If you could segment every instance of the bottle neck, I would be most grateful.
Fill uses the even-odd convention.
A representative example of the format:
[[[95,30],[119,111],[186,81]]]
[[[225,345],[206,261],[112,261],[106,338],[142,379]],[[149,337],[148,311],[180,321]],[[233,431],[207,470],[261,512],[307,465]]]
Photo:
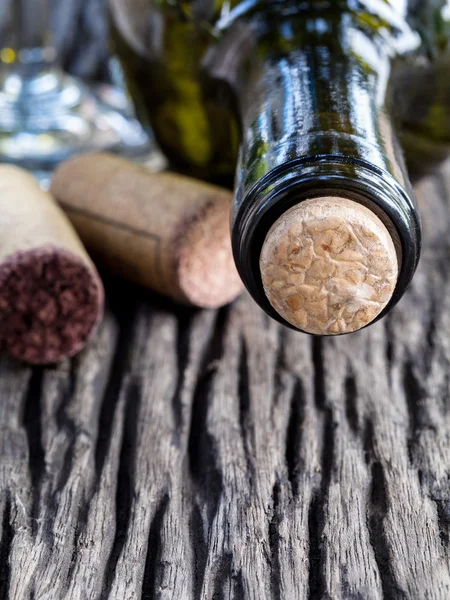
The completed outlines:
[[[244,196],[262,176],[294,160],[316,156],[333,156],[355,161],[363,161],[393,176],[401,186],[408,187],[408,176],[390,119],[385,110],[391,62],[389,43],[376,31],[367,33],[356,27],[349,14],[344,13],[327,20],[314,18],[282,21],[277,26],[272,25],[269,33],[260,40],[255,58],[251,65],[248,80],[239,93],[239,106],[242,124],[242,137],[238,181],[239,192]]]
[[[398,288],[391,305],[400,298],[416,267],[420,243],[419,223],[413,194],[400,148],[390,119],[385,110],[393,49],[386,29],[363,27],[356,16],[347,11],[330,11],[327,18],[310,10],[307,15],[272,20],[266,32],[258,37],[258,45],[247,71],[246,83],[239,90],[239,104],[242,126],[242,137],[236,182],[236,195],[232,221],[235,258],[241,275],[255,298],[271,313],[261,289],[258,260],[264,238],[274,221],[287,209],[304,200],[328,194],[354,199],[370,207],[387,225],[397,246],[401,269]]]

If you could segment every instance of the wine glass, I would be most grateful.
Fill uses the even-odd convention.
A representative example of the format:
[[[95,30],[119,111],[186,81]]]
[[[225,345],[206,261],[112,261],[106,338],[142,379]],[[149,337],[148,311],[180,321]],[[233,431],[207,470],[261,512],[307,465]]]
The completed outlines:
[[[93,151],[107,150],[135,157],[143,156],[151,150],[152,144],[149,137],[136,119],[126,96],[120,88],[108,85],[88,85],[79,79],[64,73],[58,63],[56,49],[50,44],[49,17],[49,0],[0,0],[0,21],[2,25],[0,49],[0,162],[12,163],[32,170],[44,186],[48,183],[53,168],[61,161],[73,155]]]

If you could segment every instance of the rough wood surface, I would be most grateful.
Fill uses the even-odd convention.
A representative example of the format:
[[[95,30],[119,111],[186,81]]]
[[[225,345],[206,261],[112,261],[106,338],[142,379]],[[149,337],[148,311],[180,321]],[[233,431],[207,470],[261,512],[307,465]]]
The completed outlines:
[[[291,332],[270,320],[246,297],[220,312],[179,310],[137,289],[112,282],[108,285],[110,308],[97,337],[78,358],[52,369],[30,369],[2,358],[0,381],[0,598],[23,599],[266,599],[329,598],[448,599],[450,595],[449,527],[450,523],[450,420],[449,416],[450,348],[450,249],[448,240],[450,163],[435,177],[422,182],[418,189],[425,230],[424,256],[413,286],[389,318],[350,337],[320,339]]]

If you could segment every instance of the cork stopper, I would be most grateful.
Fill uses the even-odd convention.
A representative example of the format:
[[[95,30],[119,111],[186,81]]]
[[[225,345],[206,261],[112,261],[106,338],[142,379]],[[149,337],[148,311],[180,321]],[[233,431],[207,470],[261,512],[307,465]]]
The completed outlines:
[[[229,215],[233,197],[228,190],[170,172],[153,173],[125,159],[104,153],[76,157],[57,167],[51,186],[51,191],[67,215],[89,252],[99,264],[128,279],[182,303],[204,308],[217,308],[234,300],[243,289],[233,258],[230,235]]]
[[[381,220],[368,208],[354,201],[338,197],[324,197],[304,201],[285,212],[274,224],[267,234],[260,257],[260,267],[265,294],[273,307],[284,319],[297,328],[311,334],[332,335],[354,332],[371,323],[382,311],[390,301],[396,285],[399,269],[397,254],[391,235]]]
[[[191,223],[180,236],[180,246],[176,262],[178,284],[186,300],[192,305],[205,308],[216,308],[234,300],[242,290],[243,285],[236,269],[232,255],[229,224],[230,202],[220,199],[207,202],[201,209]]]
[[[51,196],[40,189],[36,180],[27,172],[14,166],[0,165],[0,346],[17,359],[34,364],[52,364],[77,353],[92,335],[103,314],[103,286],[95,268],[72,227]]]

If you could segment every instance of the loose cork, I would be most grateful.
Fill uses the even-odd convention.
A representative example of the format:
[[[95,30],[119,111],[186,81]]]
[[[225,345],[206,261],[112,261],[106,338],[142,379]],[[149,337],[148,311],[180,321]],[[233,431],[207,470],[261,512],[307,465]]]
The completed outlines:
[[[51,189],[93,257],[100,263],[122,276],[181,302],[201,307],[215,308],[230,302],[242,291],[242,284],[233,261],[229,228],[229,214],[233,194],[218,187],[172,173],[153,173],[127,160],[105,153],[74,158],[59,167],[54,176]]]
[[[260,267],[265,293],[272,306],[284,319],[297,328],[308,333],[322,335],[333,335],[354,332],[369,324],[381,313],[391,298],[397,282],[399,268],[396,250],[390,234],[383,222],[369,209],[357,202],[339,197],[325,197],[304,201],[285,212],[275,223],[267,234],[260,257]]]
[[[0,165],[0,341],[3,348],[16,358],[34,364],[55,363],[78,352],[92,334],[102,315],[103,307],[103,287],[96,270],[69,221],[49,194],[41,190],[36,180],[27,172],[14,166]]]

